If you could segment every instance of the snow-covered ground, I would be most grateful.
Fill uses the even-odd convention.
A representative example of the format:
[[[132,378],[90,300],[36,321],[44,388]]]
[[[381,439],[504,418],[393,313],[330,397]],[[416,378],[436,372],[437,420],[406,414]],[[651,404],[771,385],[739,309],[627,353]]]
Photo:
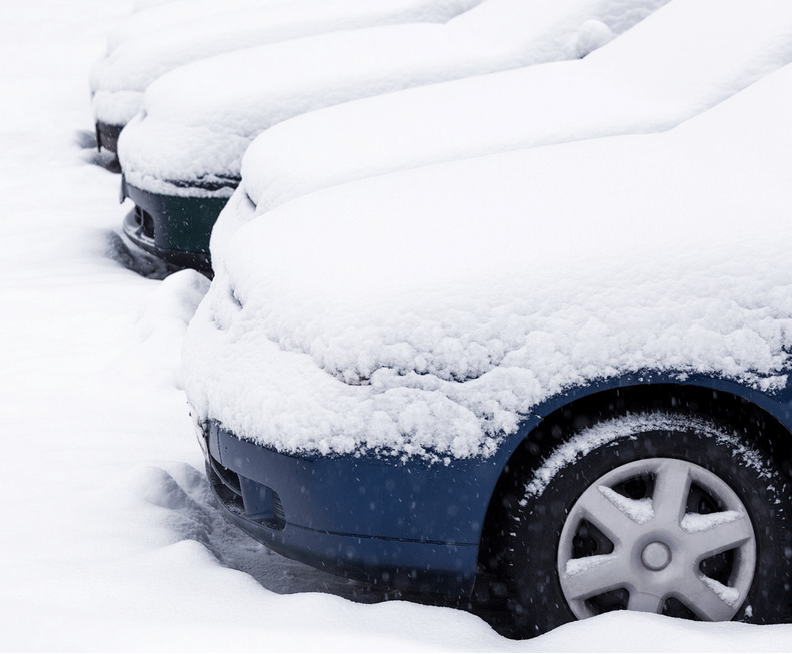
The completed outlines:
[[[4,0],[0,5],[0,50],[6,63],[0,72],[0,206],[4,251],[0,287],[0,371],[0,414],[3,418],[4,449],[0,462],[0,548],[0,649],[5,650],[286,650],[384,651],[403,650],[596,651],[788,651],[792,626],[707,625],[637,614],[612,614],[564,627],[532,641],[516,642],[500,637],[481,619],[466,612],[403,601],[381,601],[384,595],[290,562],[271,553],[225,524],[210,500],[179,377],[179,357],[185,326],[207,285],[196,273],[182,272],[162,281],[142,278],[119,264],[116,230],[127,208],[117,205],[118,177],[95,164],[87,76],[91,63],[104,52],[106,35],[133,7],[133,0]]]

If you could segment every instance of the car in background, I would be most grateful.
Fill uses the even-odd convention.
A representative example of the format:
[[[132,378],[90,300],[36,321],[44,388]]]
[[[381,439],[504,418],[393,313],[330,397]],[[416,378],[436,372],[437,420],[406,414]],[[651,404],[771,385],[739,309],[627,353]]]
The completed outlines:
[[[90,76],[94,117],[100,146],[115,152],[119,133],[124,125],[140,111],[145,90],[155,79],[180,66],[225,52],[324,33],[405,22],[443,22],[478,4],[482,0],[234,0],[235,4],[216,4],[215,13],[204,16],[213,6],[199,6],[206,11],[193,13],[190,5],[167,5],[130,17],[128,26],[116,30],[111,36],[107,55],[93,66]],[[151,29],[158,21],[164,21],[162,28]],[[181,19],[177,20],[179,10],[183,10]],[[151,20],[144,20],[152,13]]]
[[[303,114],[264,131],[247,149],[242,166],[245,192],[263,213],[304,194],[367,177],[471,156],[612,135],[664,131],[711,107],[792,60],[792,8],[785,3],[769,2],[748,5],[739,2],[718,2],[719,11],[714,11],[712,2],[671,2],[618,38],[580,60],[551,63],[421,87],[358,100]]]
[[[507,593],[511,635],[531,636],[575,620],[623,608],[705,621],[788,622],[792,573],[792,383],[792,286],[789,170],[792,166],[792,65],[787,66],[668,132],[593,139],[461,160],[370,178],[300,197],[260,216],[241,186],[223,211],[211,239],[215,276],[188,329],[183,352],[183,381],[206,457],[208,478],[229,520],[275,551],[325,570],[385,586],[456,595],[470,593],[482,571],[495,576]]]
[[[551,0],[488,0],[443,24],[392,25],[298,39],[218,56],[178,68],[148,86],[143,111],[124,129],[119,142],[119,159],[123,172],[122,195],[131,198],[136,205],[123,226],[128,237],[141,248],[175,264],[210,271],[208,244],[212,224],[239,181],[241,159],[249,143],[264,130],[287,119],[317,109],[391,91],[556,60],[576,58],[636,24],[667,1],[661,0],[577,0],[561,3]],[[591,39],[593,18],[601,22],[598,38]]]

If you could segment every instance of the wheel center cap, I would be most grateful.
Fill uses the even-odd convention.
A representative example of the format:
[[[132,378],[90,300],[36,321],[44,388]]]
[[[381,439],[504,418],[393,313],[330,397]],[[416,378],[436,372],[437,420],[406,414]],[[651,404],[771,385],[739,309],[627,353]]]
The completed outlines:
[[[664,543],[657,541],[647,545],[642,552],[641,559],[646,568],[655,571],[661,570],[667,567],[671,560],[671,552],[669,547]]]

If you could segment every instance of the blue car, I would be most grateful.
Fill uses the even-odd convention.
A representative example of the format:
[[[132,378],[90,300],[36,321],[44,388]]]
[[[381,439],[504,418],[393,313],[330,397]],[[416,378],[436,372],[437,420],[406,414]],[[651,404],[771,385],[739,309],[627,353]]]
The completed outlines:
[[[790,193],[785,174],[792,166],[792,67],[787,66],[669,132],[589,140],[463,160],[358,181],[304,196],[264,213],[249,199],[246,175],[219,218],[210,242],[216,275],[189,328],[184,351],[184,382],[206,456],[209,480],[229,519],[258,540],[284,555],[338,574],[380,585],[458,597],[470,594],[485,580],[504,597],[501,618],[516,636],[537,635],[567,622],[622,608],[705,621],[781,622],[790,620],[792,568],[792,438],[792,293]]]

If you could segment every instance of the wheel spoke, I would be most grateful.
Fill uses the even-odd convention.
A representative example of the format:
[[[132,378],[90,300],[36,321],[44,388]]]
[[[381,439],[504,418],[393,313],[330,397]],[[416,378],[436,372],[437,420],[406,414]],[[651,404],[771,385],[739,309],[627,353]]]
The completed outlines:
[[[613,589],[624,587],[626,581],[629,577],[629,571],[623,559],[616,555],[611,554],[598,557],[587,557],[591,559],[598,559],[598,564],[571,575],[561,574],[561,582],[566,597],[571,600],[582,599],[598,595]]]
[[[666,459],[657,470],[653,498],[654,511],[659,524],[669,527],[679,524],[685,513],[691,484],[690,469],[690,464],[684,461],[673,459]]]
[[[710,580],[708,584],[699,572],[691,572],[681,584],[675,589],[675,593],[686,606],[702,619],[710,621],[721,621],[731,619],[735,611],[735,605],[734,590]]]
[[[581,497],[578,505],[588,520],[602,531],[614,544],[631,542],[636,535],[637,525],[624,510],[596,488],[592,488]]]
[[[691,558],[695,557],[696,563],[708,557],[740,546],[754,538],[754,532],[750,521],[746,515],[742,514],[735,520],[715,525],[703,530],[686,534],[685,539],[686,551],[690,554]]]
[[[650,613],[661,613],[664,605],[664,600],[656,595],[638,592],[630,592],[628,606],[628,610],[638,611]]]

